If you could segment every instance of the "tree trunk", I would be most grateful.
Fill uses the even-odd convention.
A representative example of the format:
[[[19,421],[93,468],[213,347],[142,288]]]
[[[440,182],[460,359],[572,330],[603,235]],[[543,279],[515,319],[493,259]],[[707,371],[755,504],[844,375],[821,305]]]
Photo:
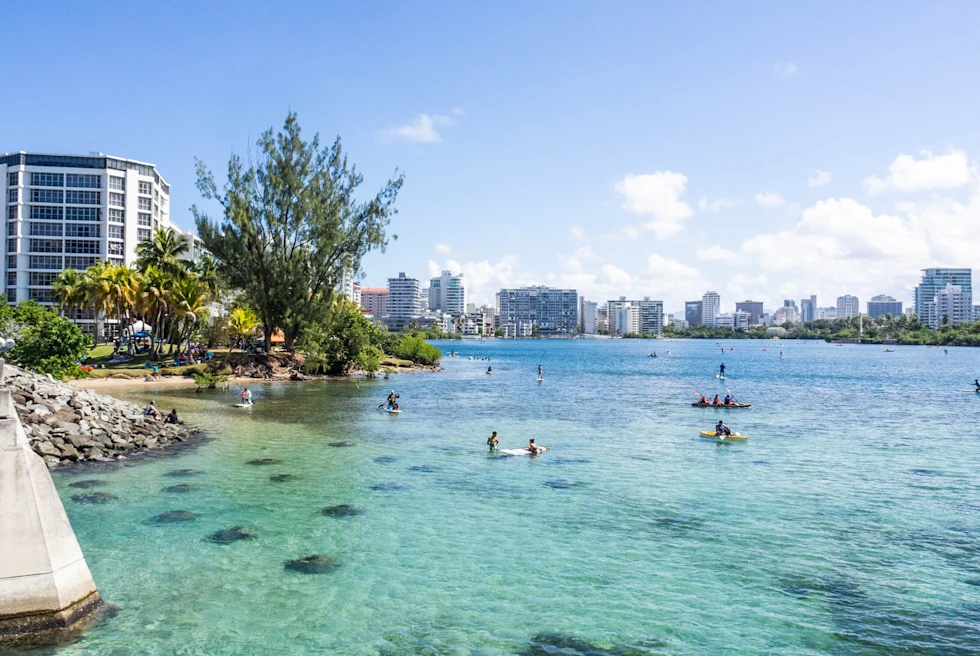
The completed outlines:
[[[273,330],[268,324],[263,324],[264,342],[264,350],[267,354],[271,352],[271,338]]]

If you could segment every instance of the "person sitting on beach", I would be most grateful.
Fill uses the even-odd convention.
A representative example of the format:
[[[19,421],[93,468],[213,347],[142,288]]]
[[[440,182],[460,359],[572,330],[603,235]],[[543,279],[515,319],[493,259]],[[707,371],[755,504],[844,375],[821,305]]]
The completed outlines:
[[[162,416],[156,408],[153,400],[152,399],[144,409],[144,416],[152,417],[157,420],[161,420]]]
[[[174,407],[171,412],[166,419],[166,423],[173,424],[179,424],[179,420],[177,412]]]
[[[712,405],[721,405],[721,401],[719,395],[716,394],[712,402]]]
[[[491,436],[487,439],[487,443],[491,452],[496,451],[499,440],[497,436],[497,432],[493,431]]]

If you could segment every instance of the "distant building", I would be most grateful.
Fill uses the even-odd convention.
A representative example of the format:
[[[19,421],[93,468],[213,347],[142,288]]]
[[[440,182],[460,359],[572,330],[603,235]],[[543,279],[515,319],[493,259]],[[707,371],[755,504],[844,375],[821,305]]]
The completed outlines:
[[[921,322],[929,327],[937,328],[943,323],[944,313],[950,324],[966,323],[972,321],[972,270],[968,268],[933,268],[924,269],[920,285],[915,288],[915,308]],[[940,303],[945,303],[945,308],[953,312],[941,312]],[[946,290],[950,286],[957,287],[958,291]],[[945,298],[939,299],[940,294],[945,294]],[[952,298],[951,294],[957,294],[956,299]]]
[[[686,319],[682,319],[674,317],[669,318],[669,324],[678,330],[682,330],[687,329],[689,325]]]
[[[703,324],[703,314],[702,310],[703,306],[703,302],[699,300],[697,301],[689,301],[685,302],[685,319],[689,326],[693,326]]]
[[[785,305],[776,309],[773,313],[772,318],[772,323],[777,324],[782,324],[787,322],[791,323],[795,323],[799,322],[799,315],[795,303],[791,305]]]
[[[837,308],[832,306],[826,307],[817,307],[817,319],[826,320],[834,320],[838,318],[837,312]]]
[[[651,300],[647,296],[642,300],[628,300],[621,296],[619,300],[607,302],[607,315],[609,322],[609,333],[623,335],[632,333],[648,335],[661,335],[663,330],[663,302]],[[620,325],[618,311],[625,308],[632,308],[636,310],[636,324],[629,323],[625,331]],[[621,315],[626,318],[634,315]]]
[[[617,306],[610,316],[615,316],[614,328],[610,332],[622,336],[629,334],[640,334],[640,308],[627,302],[623,305]]]
[[[588,301],[583,298],[580,302],[580,331],[585,334],[596,334],[599,328],[598,324],[599,312],[599,306],[597,302],[592,301]]]
[[[762,323],[764,314],[764,306],[763,302],[759,302],[747,300],[745,302],[736,302],[736,312],[745,312],[750,315],[750,325],[758,325]]]
[[[523,288],[501,289],[498,295],[498,308],[500,327],[519,336],[525,336],[525,324],[543,335],[555,335],[572,334],[578,325],[578,296],[576,290],[551,288],[543,286],[532,286]]]
[[[343,274],[339,288],[339,292],[350,300],[360,305],[361,301],[360,295],[361,289],[360,283],[355,281],[353,271],[345,270]]]
[[[707,291],[702,298],[702,319],[704,324],[708,326],[716,326],[715,318],[720,314],[720,295],[714,291]]]
[[[860,316],[860,312],[859,301],[858,297],[850,295],[845,295],[837,298],[837,310],[836,314],[838,319],[843,319]]]
[[[818,318],[817,311],[817,298],[815,295],[811,295],[808,299],[801,299],[800,306],[800,320],[805,323],[814,321]]]
[[[903,303],[888,295],[878,295],[870,299],[867,304],[867,315],[872,318],[889,315],[893,317],[898,317],[902,315],[903,309]]]
[[[719,314],[716,318],[716,327],[724,328],[728,328],[732,330],[746,330],[752,325],[751,320],[751,316],[748,312],[742,311],[737,311],[732,314],[727,313]]]
[[[975,322],[980,321],[980,305],[974,305],[973,308],[973,321]]]
[[[363,288],[360,290],[361,304],[363,308],[371,313],[375,318],[380,319],[387,314],[387,310],[388,288]]]
[[[904,309],[904,314],[908,317],[918,316],[917,315],[915,308],[916,307],[909,307]]]
[[[407,277],[404,272],[400,272],[397,278],[388,278],[387,314],[385,321],[390,331],[403,331],[413,320],[417,320],[422,314],[421,292],[421,285],[418,279]]]
[[[435,277],[430,280],[427,297],[429,310],[445,312],[450,314],[461,315],[466,312],[466,293],[462,274],[454,275],[449,271],[443,271],[440,277]]]

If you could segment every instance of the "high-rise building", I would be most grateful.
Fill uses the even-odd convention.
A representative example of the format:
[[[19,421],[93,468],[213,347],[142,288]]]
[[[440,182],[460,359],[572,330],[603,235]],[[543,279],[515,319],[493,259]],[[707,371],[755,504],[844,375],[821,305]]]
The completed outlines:
[[[693,326],[703,324],[703,302],[699,300],[697,301],[689,301],[685,302],[685,319],[689,326]]]
[[[422,314],[421,291],[421,285],[418,279],[407,277],[404,272],[400,272],[397,278],[388,278],[387,314],[385,321],[389,329],[393,331],[402,331],[414,320],[418,319]]]
[[[610,331],[614,334],[622,336],[636,334],[640,334],[640,308],[627,303],[617,306],[610,316],[615,318],[614,328]]]
[[[915,288],[915,309],[921,323],[936,329],[943,323],[943,313],[939,311],[937,297],[941,292],[945,292],[947,285],[952,285],[959,288],[959,302],[951,304],[952,310],[961,307],[965,303],[971,306],[970,313],[960,310],[954,315],[947,315],[948,323],[955,324],[969,322],[972,318],[972,270],[968,268],[933,268],[924,269],[920,285]]]
[[[834,320],[838,318],[837,312],[837,308],[834,306],[830,306],[826,307],[817,307],[817,319]]]
[[[361,304],[363,308],[371,313],[375,318],[380,320],[387,315],[387,310],[388,288],[363,288],[360,290]]]
[[[838,319],[843,319],[860,316],[859,300],[857,297],[850,295],[845,295],[837,298],[837,310],[836,314]]]
[[[790,305],[785,305],[776,309],[773,313],[772,318],[772,322],[777,325],[789,322],[790,323],[797,323],[799,320],[799,315],[795,303]]]
[[[599,307],[597,302],[592,301],[588,301],[583,298],[580,302],[580,331],[585,334],[596,334],[598,330],[598,311]]]
[[[763,302],[758,302],[747,300],[745,302],[736,302],[736,312],[744,312],[748,314],[750,325],[758,325],[762,323],[762,319],[764,314],[764,306]]]
[[[976,322],[980,321],[980,305],[974,305],[973,308],[973,321]]]
[[[191,232],[179,230],[170,220],[169,186],[151,163],[97,154],[78,156],[19,152],[0,155],[0,196],[4,201],[7,229],[4,292],[7,304],[30,299],[45,305],[55,304],[52,283],[62,269],[84,270],[99,260],[128,265],[135,264],[137,243],[151,238],[152,230],[158,227],[171,228],[189,245],[187,259],[197,259],[203,250],[200,241]],[[71,316],[88,333],[96,330],[96,318],[92,310],[75,310]],[[109,332],[115,332],[115,320],[110,320]]]
[[[720,314],[720,295],[714,291],[707,291],[702,298],[702,317],[703,323],[707,326],[716,326],[715,318]]]
[[[663,302],[650,300],[649,296],[641,300],[628,300],[623,296],[618,300],[611,300],[607,302],[607,312],[609,332],[613,334],[623,335],[633,333],[649,335],[660,335],[663,331]],[[617,310],[630,307],[638,309],[637,324],[627,326],[627,328],[636,328],[636,330],[625,330],[619,326]],[[633,315],[621,315],[625,317]]]
[[[947,284],[942,290],[938,291],[933,302],[924,304],[929,322],[928,325],[934,328],[947,324],[971,323],[973,319],[972,295],[966,292],[958,285]]]
[[[867,315],[872,318],[889,315],[896,317],[901,316],[903,309],[903,303],[888,295],[878,295],[871,298],[867,305]]]
[[[805,323],[814,321],[818,318],[817,309],[817,299],[816,295],[812,295],[807,299],[801,299],[800,306],[800,320]]]
[[[435,277],[430,280],[430,285],[428,289],[428,310],[433,311],[439,311],[455,315],[463,315],[466,310],[466,293],[462,274],[454,275],[449,271],[443,271],[440,277]]]
[[[526,335],[530,329],[544,335],[571,334],[578,324],[578,296],[576,290],[551,288],[543,286],[532,286],[523,288],[501,289],[497,296],[498,302],[499,326],[509,334]]]

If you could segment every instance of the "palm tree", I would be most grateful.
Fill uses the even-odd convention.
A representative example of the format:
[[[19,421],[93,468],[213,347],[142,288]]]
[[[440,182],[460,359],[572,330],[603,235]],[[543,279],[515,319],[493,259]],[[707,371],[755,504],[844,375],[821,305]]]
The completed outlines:
[[[70,316],[72,311],[86,303],[86,291],[84,275],[75,269],[64,269],[58,274],[53,283],[54,295],[63,313]]]
[[[158,340],[162,341],[166,334],[166,329],[172,306],[172,293],[174,279],[170,276],[154,266],[150,265],[143,271],[143,286],[141,290],[142,303],[147,317],[153,328],[153,343],[151,357],[157,357],[159,349]]]
[[[259,322],[258,318],[252,310],[247,308],[237,308],[229,314],[229,333],[233,336],[243,337],[252,333]]]
[[[124,265],[111,265],[106,274],[109,284],[109,291],[108,306],[114,310],[120,337],[131,324],[131,319],[135,313],[142,283],[142,277],[138,271]],[[132,348],[131,338],[129,342],[130,352]]]
[[[210,253],[205,253],[193,264],[192,271],[205,286],[211,299],[218,299],[221,289],[221,281],[217,269],[217,263]]]
[[[183,321],[185,328],[185,336],[178,332],[179,338],[178,353],[183,352],[185,342],[188,348],[193,329],[206,313],[207,292],[204,285],[194,276],[185,276],[176,281],[172,290],[174,316],[179,321]]]
[[[108,317],[111,302],[110,300],[112,284],[110,276],[113,265],[99,259],[83,273],[83,277],[86,290],[86,298],[93,308],[96,322],[95,339],[95,346],[99,344],[98,320],[103,314]]]
[[[144,270],[149,266],[154,266],[163,271],[176,277],[187,271],[188,261],[181,258],[189,251],[188,243],[171,228],[159,227],[153,233],[151,239],[140,242],[137,247],[137,268]]]

